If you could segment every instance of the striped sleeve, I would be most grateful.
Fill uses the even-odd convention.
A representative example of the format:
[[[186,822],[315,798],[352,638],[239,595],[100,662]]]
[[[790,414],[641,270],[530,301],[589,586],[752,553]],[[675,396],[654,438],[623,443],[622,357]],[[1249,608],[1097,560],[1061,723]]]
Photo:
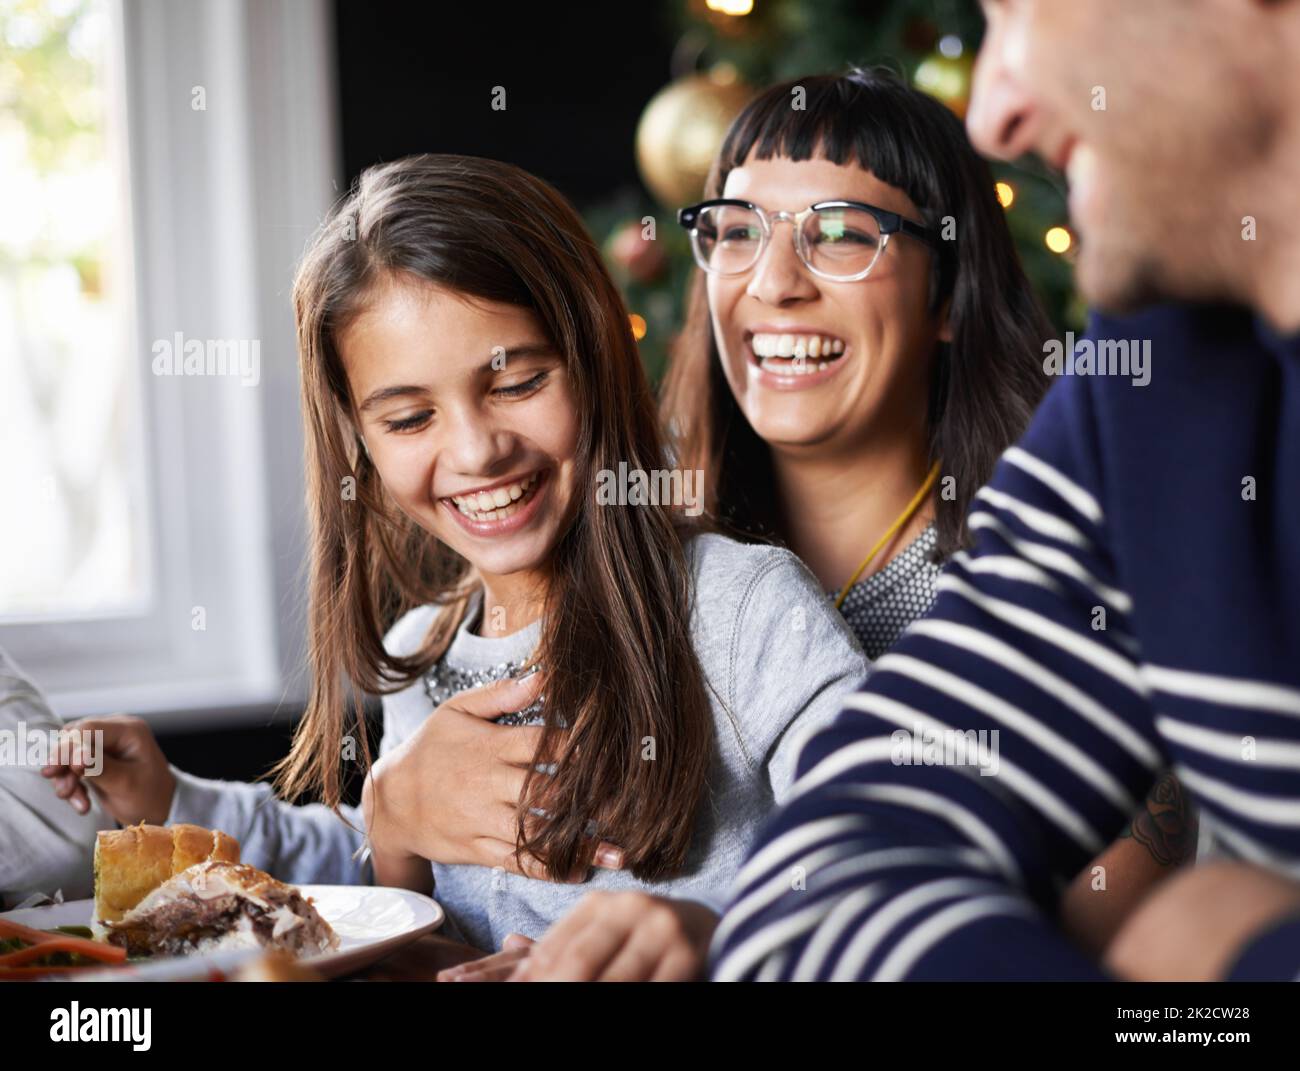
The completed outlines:
[[[1066,941],[1052,920],[1060,889],[1117,835],[1165,764],[1129,629],[1133,608],[1109,559],[1087,392],[1073,381],[1061,381],[1049,394],[1022,443],[1006,452],[989,486],[980,491],[968,518],[976,543],[944,570],[935,606],[878,663],[864,688],[850,697],[836,722],[810,739],[800,756],[791,796],[770,821],[733,887],[732,900],[713,941],[711,970],[716,979],[1082,979],[1103,977],[1097,967]]]

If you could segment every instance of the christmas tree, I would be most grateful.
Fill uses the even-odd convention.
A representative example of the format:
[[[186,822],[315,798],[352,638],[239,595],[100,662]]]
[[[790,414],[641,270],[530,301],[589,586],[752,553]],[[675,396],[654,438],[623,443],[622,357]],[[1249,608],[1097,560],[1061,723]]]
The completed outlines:
[[[678,40],[669,83],[648,103],[637,131],[637,162],[647,191],[627,190],[588,213],[588,222],[624,291],[647,369],[656,380],[663,372],[669,347],[684,317],[683,297],[693,264],[685,234],[675,225],[675,209],[700,197],[706,172],[729,123],[758,88],[811,74],[840,73],[852,66],[888,66],[964,118],[970,92],[973,64],[984,22],[970,0],[676,0],[672,15]],[[1027,161],[1026,166],[993,165],[997,190],[1026,270],[1053,319],[1061,330],[1080,326],[1084,314],[1072,287],[1072,243],[1062,179]]]

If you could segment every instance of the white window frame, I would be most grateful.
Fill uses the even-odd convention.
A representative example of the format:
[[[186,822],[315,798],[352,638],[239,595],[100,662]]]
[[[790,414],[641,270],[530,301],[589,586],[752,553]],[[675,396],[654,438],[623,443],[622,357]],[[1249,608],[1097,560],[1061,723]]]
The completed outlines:
[[[162,728],[197,727],[205,721],[267,720],[267,704],[296,705],[307,690],[304,665],[305,515],[296,345],[290,294],[294,264],[341,186],[332,11],[327,0],[121,0],[114,19],[126,110],[135,314],[131,351],[143,401],[134,446],[148,475],[149,604],[138,612],[98,618],[0,622],[0,642],[66,718],[121,710],[144,715]],[[153,376],[151,343],[179,332],[187,338],[259,339],[260,383],[242,387],[236,378]],[[204,87],[206,111],[191,108],[194,86]],[[194,607],[204,608],[206,629],[192,628]]]

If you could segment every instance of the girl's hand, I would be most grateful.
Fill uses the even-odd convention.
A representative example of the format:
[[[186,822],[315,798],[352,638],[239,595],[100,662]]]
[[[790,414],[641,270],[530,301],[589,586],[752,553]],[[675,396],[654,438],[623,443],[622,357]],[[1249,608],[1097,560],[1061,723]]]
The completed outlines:
[[[570,914],[555,925],[533,946],[524,950],[508,981],[688,981],[698,979],[704,971],[709,943],[720,919],[710,908],[696,902],[666,898],[635,891],[603,892],[589,893]]]
[[[93,791],[103,810],[122,825],[130,825],[143,822],[162,826],[169,815],[176,784],[175,777],[147,722],[136,716],[114,715],[97,718],[88,718],[68,723],[60,732],[60,752],[69,762],[50,764],[41,769],[42,776],[52,780],[58,797],[64,799],[81,814],[88,813],[90,801],[87,786]],[[90,738],[91,747],[98,749],[98,753],[82,750],[86,732],[103,735]],[[64,741],[71,742],[66,753]]]
[[[470,864],[502,869],[536,878],[556,880],[534,856],[516,856],[516,809],[528,768],[533,764],[542,729],[536,727],[496,725],[492,718],[529,707],[542,692],[542,674],[535,673],[523,678],[508,679],[460,693],[437,708],[409,739],[376,763],[363,788],[362,811],[376,864],[376,879],[382,882],[381,869],[393,875],[413,872],[411,861],[419,859],[448,864]],[[616,846],[603,842],[593,845],[592,865],[615,870],[622,867],[622,853]]]
[[[520,962],[527,957],[534,943],[532,939],[520,934],[510,934],[505,937],[500,952],[439,971],[437,978],[438,982],[493,982],[506,980]]]

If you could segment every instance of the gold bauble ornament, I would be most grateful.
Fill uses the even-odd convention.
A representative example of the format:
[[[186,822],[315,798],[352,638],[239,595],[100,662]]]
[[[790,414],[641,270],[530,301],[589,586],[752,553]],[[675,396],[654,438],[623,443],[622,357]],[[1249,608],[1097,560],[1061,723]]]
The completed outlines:
[[[960,119],[965,119],[970,97],[973,73],[973,57],[968,51],[954,57],[935,52],[928,57],[918,66],[913,81],[917,88],[940,100]]]
[[[711,165],[731,122],[752,96],[752,89],[737,80],[723,80],[708,74],[695,74],[672,82],[653,97],[643,113],[636,132],[637,163],[644,183],[660,202],[674,208],[699,200]]]

